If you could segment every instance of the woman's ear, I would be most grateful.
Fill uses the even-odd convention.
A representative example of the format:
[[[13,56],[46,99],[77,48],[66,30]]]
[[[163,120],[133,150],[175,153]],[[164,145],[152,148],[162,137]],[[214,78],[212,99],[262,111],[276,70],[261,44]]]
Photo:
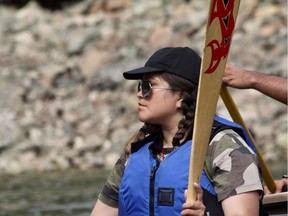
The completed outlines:
[[[181,107],[181,106],[183,99],[181,95],[179,95],[179,98],[176,103],[176,106],[179,110]]]

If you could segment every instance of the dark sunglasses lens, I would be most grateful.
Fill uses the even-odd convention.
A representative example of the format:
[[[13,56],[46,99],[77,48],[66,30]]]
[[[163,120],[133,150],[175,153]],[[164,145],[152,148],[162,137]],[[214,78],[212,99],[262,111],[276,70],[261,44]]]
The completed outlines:
[[[148,98],[150,95],[151,88],[150,87],[150,83],[146,81],[144,81],[141,83],[141,87],[142,93],[144,98]]]

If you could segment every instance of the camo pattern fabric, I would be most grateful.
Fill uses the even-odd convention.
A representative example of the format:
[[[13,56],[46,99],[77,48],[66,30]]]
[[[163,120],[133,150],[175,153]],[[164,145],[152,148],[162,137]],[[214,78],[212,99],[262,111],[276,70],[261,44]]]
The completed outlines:
[[[261,191],[263,190],[260,174],[257,166],[258,162],[255,153],[250,149],[246,143],[237,133],[230,129],[228,130],[224,130],[216,134],[209,144],[206,158],[204,168],[208,177],[212,182],[218,197],[218,200],[221,201],[231,196],[245,192],[258,190]],[[112,170],[98,198],[100,200],[104,203],[112,207],[118,207],[118,193],[121,180],[125,167],[126,159],[124,151]]]
[[[229,129],[220,132],[213,138],[209,144],[204,168],[206,172],[213,184],[218,197],[218,201],[221,201],[231,196],[246,192],[257,190],[261,192],[263,190],[261,174],[259,172],[257,156],[240,135]]]
[[[100,200],[108,206],[117,208],[118,206],[118,193],[121,180],[124,172],[125,166],[126,160],[127,162],[127,157],[125,151],[123,151],[123,152],[110,173],[104,185],[100,194],[99,193],[98,199]]]

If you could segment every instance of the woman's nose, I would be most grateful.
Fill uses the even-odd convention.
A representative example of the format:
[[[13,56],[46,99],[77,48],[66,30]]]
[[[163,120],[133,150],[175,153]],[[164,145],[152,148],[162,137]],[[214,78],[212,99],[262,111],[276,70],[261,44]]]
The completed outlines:
[[[143,96],[142,91],[137,91],[137,95],[136,95],[138,99],[143,98]]]

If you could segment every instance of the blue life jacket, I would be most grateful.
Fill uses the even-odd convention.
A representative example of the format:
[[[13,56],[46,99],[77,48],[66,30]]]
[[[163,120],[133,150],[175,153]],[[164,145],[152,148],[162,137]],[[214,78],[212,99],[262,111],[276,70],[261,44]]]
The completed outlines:
[[[185,201],[184,192],[188,186],[188,178],[190,159],[190,155],[192,143],[190,140],[172,152],[160,163],[150,151],[149,146],[154,142],[149,142],[141,147],[138,151],[134,152],[129,158],[126,165],[119,190],[119,202],[118,215],[121,216],[148,216],[146,215],[155,216],[179,216],[181,211],[183,210],[182,206]],[[216,193],[212,184],[203,170],[200,184],[202,188],[211,194],[216,197]],[[230,127],[244,130],[239,125],[217,116],[214,120]],[[248,138],[247,142],[251,143]]]

